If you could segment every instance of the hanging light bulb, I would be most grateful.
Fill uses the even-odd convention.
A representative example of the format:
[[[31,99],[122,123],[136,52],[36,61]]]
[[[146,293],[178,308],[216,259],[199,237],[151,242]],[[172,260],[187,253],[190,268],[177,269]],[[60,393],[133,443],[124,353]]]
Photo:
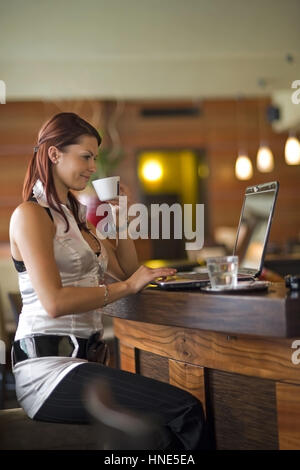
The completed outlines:
[[[237,159],[236,161],[235,168],[235,174],[238,179],[242,180],[246,180],[250,179],[253,175],[253,170],[252,163],[249,157],[245,154],[240,154]]]
[[[266,172],[264,173],[271,172],[274,168],[274,158],[271,149],[266,145],[260,145],[257,155],[257,167],[260,172]]]
[[[239,109],[241,106],[241,102],[239,98],[236,103],[237,103],[236,111],[236,115],[238,139],[238,156],[236,160],[235,167],[235,174],[237,179],[242,180],[246,180],[250,179],[253,175],[253,170],[252,163],[246,152],[244,147],[246,139],[245,138],[241,148],[240,132],[239,134],[240,126],[240,122],[244,122],[245,128],[247,124],[245,112],[245,109],[240,118],[239,113]]]
[[[292,136],[290,135],[286,142],[285,147],[285,160],[288,165],[296,165],[300,164],[300,143],[296,136]]]

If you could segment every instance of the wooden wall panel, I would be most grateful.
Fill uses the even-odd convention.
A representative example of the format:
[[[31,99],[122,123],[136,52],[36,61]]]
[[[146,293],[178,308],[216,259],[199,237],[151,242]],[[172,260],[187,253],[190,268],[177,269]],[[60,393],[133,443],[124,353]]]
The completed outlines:
[[[197,103],[190,101],[127,101],[116,123],[121,145],[126,156],[117,171],[132,190],[134,198],[138,199],[138,182],[136,170],[136,156],[141,149],[177,149],[196,148],[205,150],[210,170],[208,182],[208,207],[211,233],[220,225],[236,227],[238,221],[244,189],[248,185],[279,179],[281,185],[270,237],[270,241],[282,243],[289,238],[298,237],[300,230],[300,193],[298,189],[300,180],[300,166],[289,166],[285,164],[283,154],[287,133],[275,134],[267,123],[263,129],[264,137],[268,138],[275,158],[275,170],[268,174],[259,173],[255,164],[257,150],[262,132],[259,126],[258,112],[261,104],[264,110],[269,103],[268,99],[248,99],[241,102],[239,111],[243,118],[237,119],[236,100],[207,100]],[[115,108],[115,102],[79,101],[40,102],[13,102],[0,106],[0,203],[3,210],[0,231],[0,241],[8,241],[8,223],[12,206],[17,206],[22,197],[20,193],[25,169],[37,137],[37,133],[42,123],[52,115],[62,110],[77,112],[101,129],[105,141],[109,142],[109,136],[105,130]],[[141,117],[141,108],[150,106],[154,107],[196,106],[202,111],[196,117],[145,118]],[[247,182],[238,181],[234,175],[234,165],[237,153],[239,140],[244,142],[254,166],[254,176]]]

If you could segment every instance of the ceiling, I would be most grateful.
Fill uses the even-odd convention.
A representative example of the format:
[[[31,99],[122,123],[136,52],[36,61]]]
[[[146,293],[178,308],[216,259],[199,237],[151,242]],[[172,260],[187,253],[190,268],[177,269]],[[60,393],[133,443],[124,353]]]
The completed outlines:
[[[299,24],[300,0],[66,0],[9,0],[0,0],[0,79],[5,81],[8,100],[88,98],[122,98],[126,99],[181,98],[199,99],[270,94],[278,90],[289,90],[293,81],[300,78],[300,29]]]

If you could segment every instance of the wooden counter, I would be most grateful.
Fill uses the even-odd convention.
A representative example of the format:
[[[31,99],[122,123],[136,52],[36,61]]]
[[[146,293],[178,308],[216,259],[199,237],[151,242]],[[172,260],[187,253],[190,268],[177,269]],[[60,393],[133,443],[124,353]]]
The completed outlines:
[[[189,391],[202,401],[217,449],[300,449],[300,362],[300,313],[300,297],[298,293],[289,294],[282,284],[273,284],[267,293],[240,295],[213,295],[193,291],[168,292],[146,289],[142,293],[119,300],[105,307],[104,312],[114,318],[115,335],[119,341],[120,363],[122,369],[137,373],[170,383]],[[299,343],[293,350],[292,343],[298,339]]]

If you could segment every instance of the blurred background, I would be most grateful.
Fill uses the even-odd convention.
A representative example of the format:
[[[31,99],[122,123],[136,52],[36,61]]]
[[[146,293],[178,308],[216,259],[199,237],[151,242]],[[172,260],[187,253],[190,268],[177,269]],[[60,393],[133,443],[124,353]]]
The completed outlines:
[[[281,183],[268,248],[266,267],[281,275],[294,271],[299,272],[300,246],[300,93],[300,80],[300,57],[299,0],[130,0],[54,0],[50,2],[30,0],[11,0],[0,4],[0,78],[2,82],[2,103],[0,107],[0,273],[1,307],[7,330],[9,322],[14,326],[13,309],[17,309],[8,294],[18,290],[16,275],[11,264],[8,233],[10,216],[20,201],[25,171],[37,140],[37,133],[44,121],[60,111],[74,111],[93,124],[104,138],[97,176],[120,175],[122,181],[130,190],[133,202],[205,204],[205,239],[203,251],[186,253],[183,240],[137,240],[136,245],[140,261],[160,260],[183,267],[203,262],[206,255],[232,252],[245,188],[250,185],[276,180]],[[95,221],[96,196],[90,184],[80,198],[89,206],[89,217]]]

